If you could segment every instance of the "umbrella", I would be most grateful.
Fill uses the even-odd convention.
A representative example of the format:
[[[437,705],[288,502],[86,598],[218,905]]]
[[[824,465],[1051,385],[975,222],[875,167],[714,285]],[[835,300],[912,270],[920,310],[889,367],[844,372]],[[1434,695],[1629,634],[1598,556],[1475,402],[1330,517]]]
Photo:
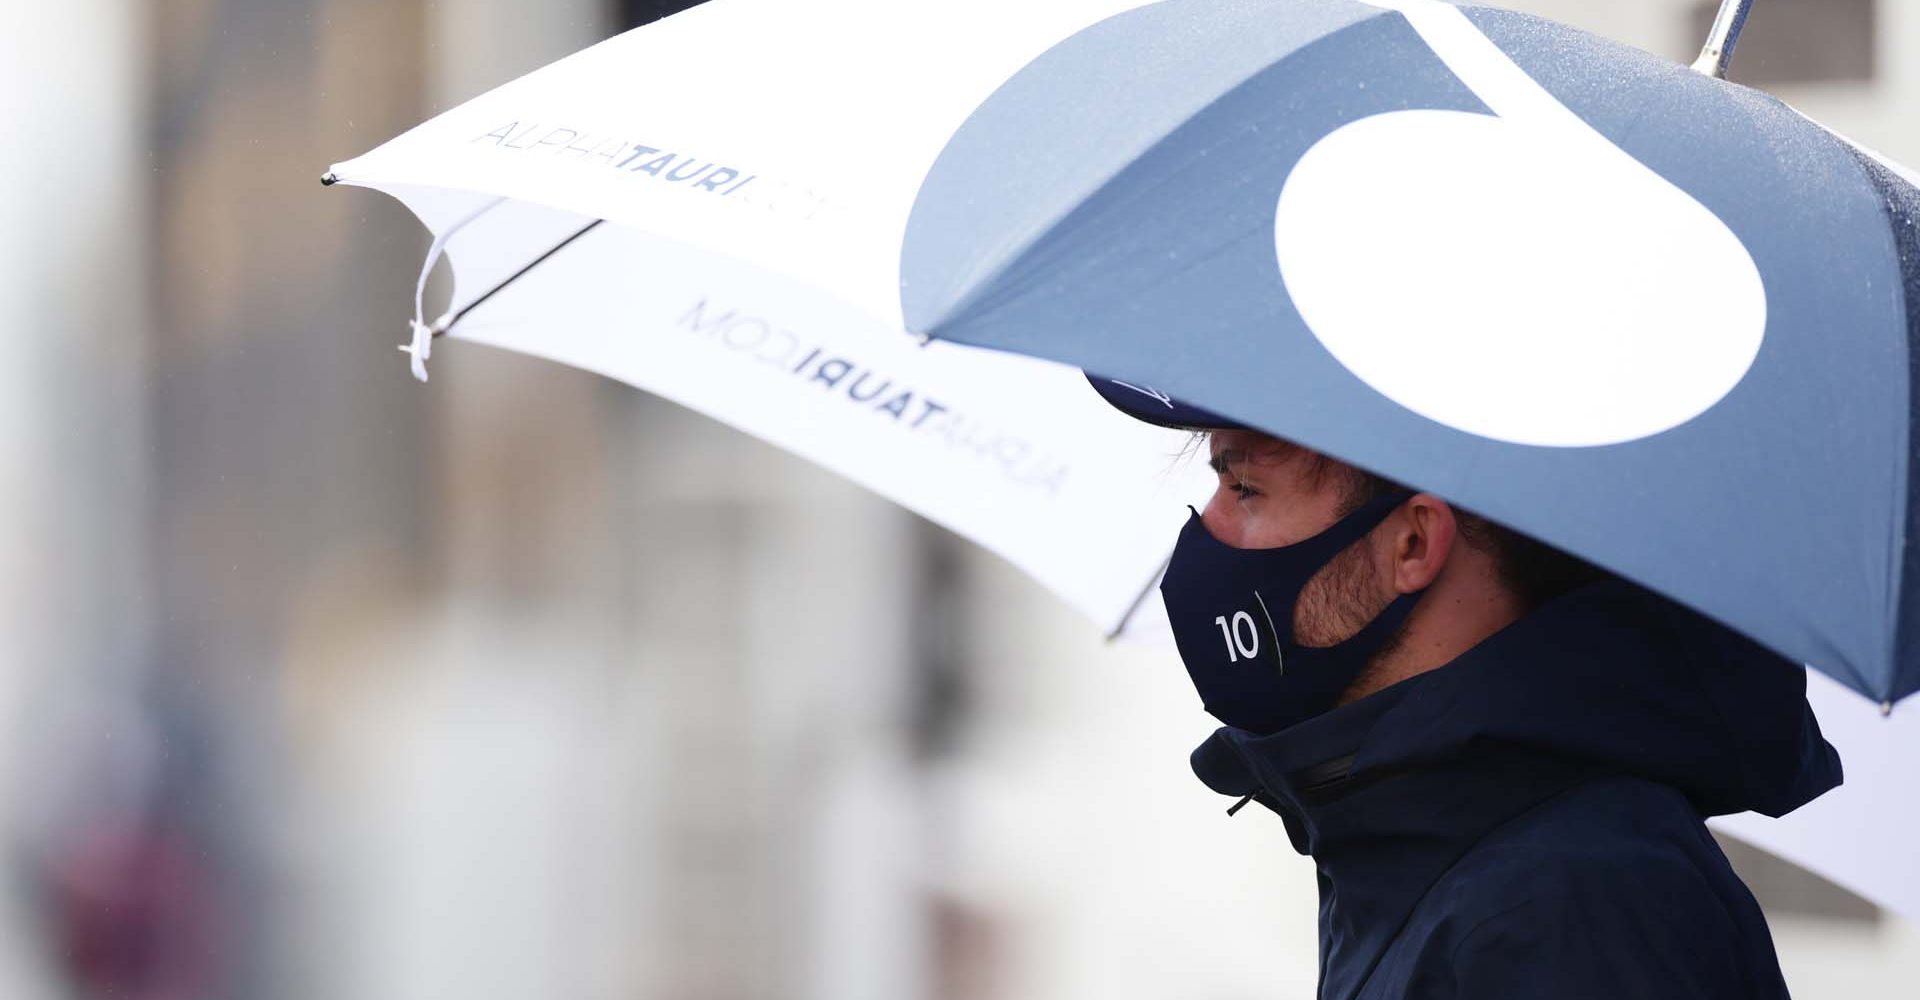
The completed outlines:
[[[1260,41],[1262,52],[1285,51],[1107,168],[1018,188],[990,167],[1014,147],[1045,163],[1087,159],[1086,98],[1118,83],[1089,77],[1137,30],[1163,39],[1174,7],[1238,8],[1199,0],[1147,7],[1059,45],[1010,80],[957,131],[920,190],[902,252],[906,325],[944,338],[1062,360],[1139,383],[1442,495],[1681,600],[1886,705],[1920,688],[1920,584],[1913,487],[1913,337],[1920,319],[1920,192],[1894,168],[1763,95],[1536,18],[1427,0],[1280,5],[1249,16],[1289,37]],[[1255,33],[1250,27],[1198,43],[1183,67]],[[1295,6],[1341,18],[1343,27],[1300,31]]]
[[[1911,359],[1920,194],[1891,166],[1764,95],[1536,17],[1433,0],[1186,0],[944,5],[858,0],[792,6],[773,0],[719,0],[583,51],[444,114],[332,173],[400,196],[442,235],[459,271],[456,333],[498,322],[495,285],[549,254],[591,256],[643,229],[688,255],[710,250],[744,273],[771,274],[828,294],[881,327],[1062,362],[1148,386],[1451,499],[1686,602],[1886,705],[1920,687],[1920,587],[1907,587],[1920,546],[1910,546]]]
[[[1168,514],[1202,485],[1167,466],[1179,439],[1102,417],[1075,368],[1188,402],[1442,495],[1699,608],[1885,706],[1920,687],[1920,585],[1910,586],[1911,335],[1920,322],[1916,177],[1755,92],[1536,17],[1436,0],[1064,0],[1060,3],[718,0],[557,61],[330,170],[327,180],[386,190],[419,214],[455,267],[454,301],[437,319],[417,306],[410,352],[420,375],[436,334],[506,346],[604,372],[702,408],[841,471],[1003,553],[1114,631],[1150,621],[1149,590],[1173,536]],[[995,452],[996,433],[1020,459],[1050,455],[1068,474],[951,457]]]

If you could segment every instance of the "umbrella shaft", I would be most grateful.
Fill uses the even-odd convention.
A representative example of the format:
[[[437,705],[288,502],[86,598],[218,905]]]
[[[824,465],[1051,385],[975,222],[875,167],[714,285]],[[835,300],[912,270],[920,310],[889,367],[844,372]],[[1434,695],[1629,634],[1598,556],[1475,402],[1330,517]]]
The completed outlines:
[[[1750,12],[1753,0],[1722,0],[1721,6],[1712,26],[1709,37],[1692,68],[1698,72],[1717,78],[1724,79],[1740,36]]]

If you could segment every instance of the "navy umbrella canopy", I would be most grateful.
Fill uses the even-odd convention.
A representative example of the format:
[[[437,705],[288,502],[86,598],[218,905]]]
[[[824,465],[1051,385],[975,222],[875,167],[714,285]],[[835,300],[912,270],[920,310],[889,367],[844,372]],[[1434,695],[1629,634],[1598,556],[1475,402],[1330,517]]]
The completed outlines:
[[[1841,139],[1769,96],[1549,21],[1492,8],[1430,0],[1170,0],[1115,16],[1061,43],[1011,79],[958,131],[928,175],[914,208],[902,255],[903,308],[910,328],[933,337],[1054,359],[1117,378],[1148,403],[1163,398],[1298,442],[1455,501],[1682,601],[1888,705],[1920,687],[1920,568],[1914,488],[1915,333],[1920,331],[1920,194],[1909,173]]]

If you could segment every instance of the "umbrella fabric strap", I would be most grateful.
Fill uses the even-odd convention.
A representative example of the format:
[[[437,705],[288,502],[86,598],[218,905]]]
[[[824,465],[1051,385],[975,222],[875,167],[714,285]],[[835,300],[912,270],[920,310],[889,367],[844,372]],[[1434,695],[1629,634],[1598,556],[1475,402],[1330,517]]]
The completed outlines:
[[[426,287],[433,270],[445,253],[447,244],[455,234],[506,199],[497,198],[482,206],[435,236],[429,248],[416,283],[415,312],[409,323],[412,335],[409,343],[397,346],[399,350],[410,355],[411,372],[418,381],[426,382],[429,378],[425,363],[430,357],[433,338],[446,330],[453,323],[454,312],[450,309],[430,323],[425,320],[424,303]]]
[[[398,346],[400,350],[410,355],[412,373],[417,380],[424,382],[430,379],[424,363],[430,358],[432,341],[434,334],[434,327],[422,322],[417,318],[408,321],[413,335],[409,343]]]

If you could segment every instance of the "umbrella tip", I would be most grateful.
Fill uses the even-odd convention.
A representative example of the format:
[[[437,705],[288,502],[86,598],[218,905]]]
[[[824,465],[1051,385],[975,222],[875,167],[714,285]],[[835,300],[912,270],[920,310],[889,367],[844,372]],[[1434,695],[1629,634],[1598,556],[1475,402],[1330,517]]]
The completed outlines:
[[[331,171],[326,171],[320,179],[323,186],[332,186],[337,183],[339,179],[335,173]]]
[[[1884,719],[1891,716],[1894,706],[1893,702],[1889,700],[1881,703],[1880,708],[1880,713]]]

